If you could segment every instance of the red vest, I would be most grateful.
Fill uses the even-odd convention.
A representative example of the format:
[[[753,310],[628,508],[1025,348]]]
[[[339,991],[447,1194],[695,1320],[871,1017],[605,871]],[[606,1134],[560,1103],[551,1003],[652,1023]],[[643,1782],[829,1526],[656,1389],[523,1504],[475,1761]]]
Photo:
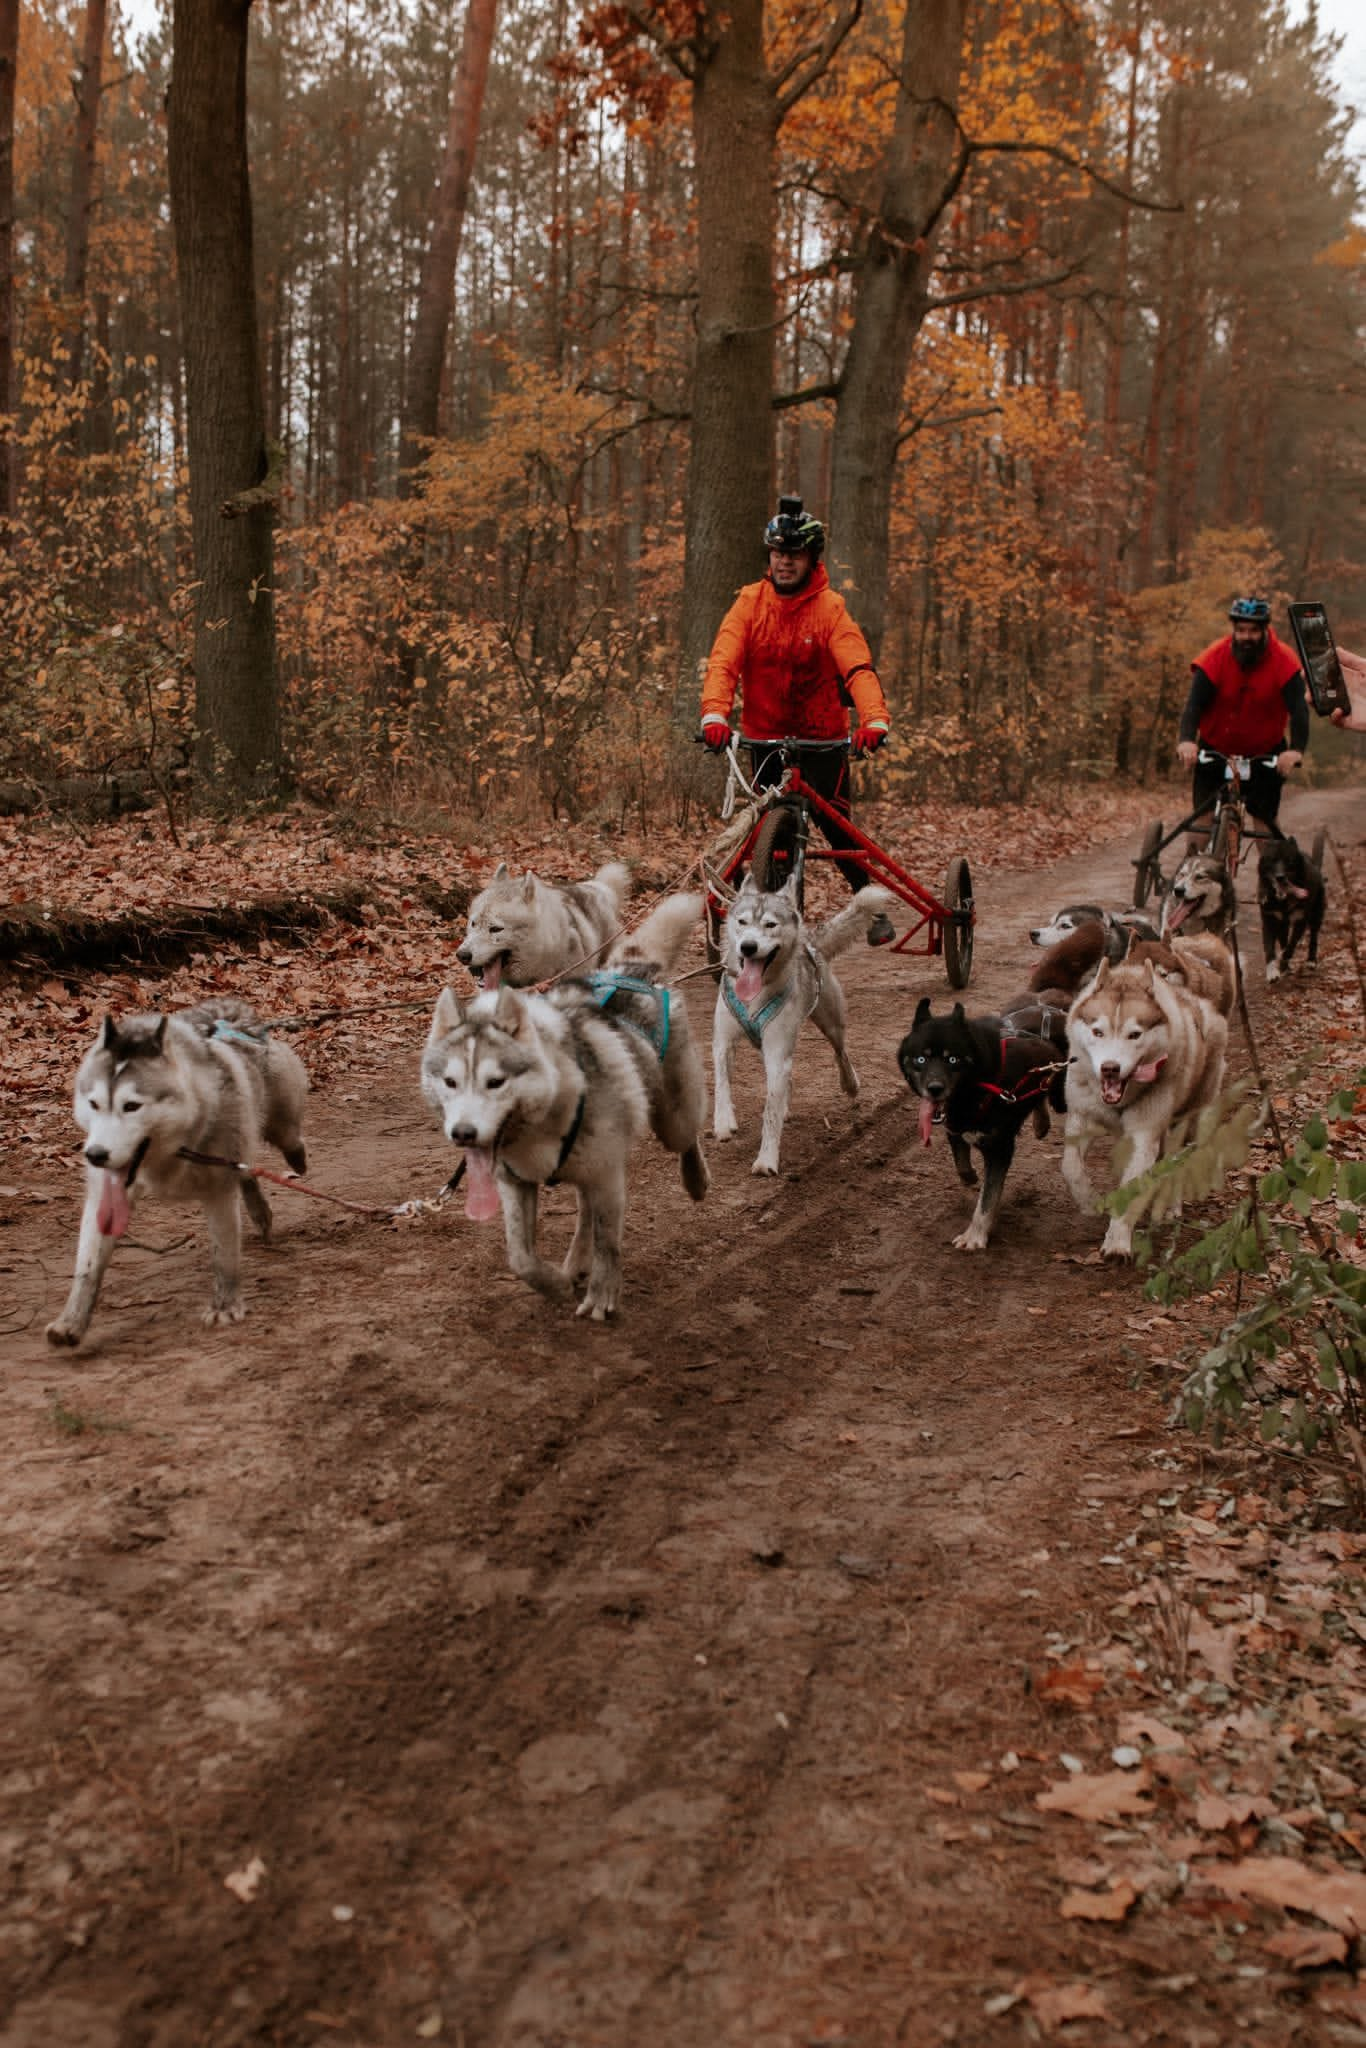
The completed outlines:
[[[1203,673],[1214,687],[1216,697],[1199,722],[1200,739],[1224,755],[1264,755],[1280,751],[1286,731],[1288,714],[1283,695],[1284,686],[1300,671],[1298,656],[1270,630],[1266,651],[1255,667],[1245,672],[1234,659],[1231,633],[1215,643],[1197,658],[1192,667]]]

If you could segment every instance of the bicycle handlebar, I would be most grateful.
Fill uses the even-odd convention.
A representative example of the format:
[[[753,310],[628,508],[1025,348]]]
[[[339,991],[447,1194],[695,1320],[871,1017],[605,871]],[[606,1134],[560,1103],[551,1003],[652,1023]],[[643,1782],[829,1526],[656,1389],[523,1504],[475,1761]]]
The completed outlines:
[[[1226,767],[1231,766],[1237,761],[1244,760],[1256,765],[1274,766],[1279,757],[1277,752],[1256,756],[1246,755],[1228,756],[1212,748],[1201,744],[1198,749],[1197,758],[1200,762],[1217,761],[1222,762]]]

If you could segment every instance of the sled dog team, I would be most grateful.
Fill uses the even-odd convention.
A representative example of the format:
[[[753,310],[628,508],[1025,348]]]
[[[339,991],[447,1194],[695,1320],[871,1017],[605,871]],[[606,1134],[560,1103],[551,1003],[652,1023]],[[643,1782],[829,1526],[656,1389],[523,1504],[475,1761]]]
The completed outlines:
[[[584,1285],[578,1313],[600,1321],[618,1310],[629,1153],[648,1128],[678,1158],[684,1190],[699,1202],[710,1184],[702,1143],[707,1091],[684,1000],[668,984],[703,908],[700,895],[671,895],[624,937],[628,870],[612,863],[587,882],[563,887],[501,867],[472,903],[458,957],[479,985],[468,1001],[442,988],[421,1061],[421,1091],[463,1157],[468,1217],[503,1219],[510,1270],[556,1299]],[[982,1160],[982,1190],[957,1248],[987,1247],[1021,1127],[1047,1133],[1050,1107],[1065,1116],[1064,1178],[1083,1210],[1092,1208],[1085,1154],[1095,1139],[1127,1139],[1127,1178],[1149,1171],[1174,1123],[1218,1097],[1236,988],[1226,900],[1185,864],[1164,900],[1160,929],[1137,912],[1069,905],[1030,935],[1043,954],[1026,988],[996,1015],[936,1014],[922,998],[896,1058],[919,1104],[919,1135],[927,1146],[942,1123],[960,1181],[976,1186],[972,1148]],[[208,1325],[242,1318],[239,1272],[243,1213],[266,1239],[272,1214],[258,1183],[221,1162],[250,1162],[263,1139],[299,1174],[306,1165],[300,1119],[308,1081],[296,1053],[271,1038],[246,1003],[226,999],[167,1014],[106,1020],[75,1075],[74,1116],[85,1137],[86,1193],[70,1296],[46,1333],[53,1345],[77,1345],[88,1328],[108,1261],[142,1193],[200,1202],[209,1227],[213,1275]],[[792,887],[766,894],[748,876],[726,916],[713,1033],[715,1139],[737,1134],[730,1067],[744,1038],[762,1058],[766,1092],[755,1175],[777,1174],[798,1035],[809,1017],[832,1045],[842,1091],[856,1099],[860,1083],[845,1046],[846,1003],[832,964],[894,901],[882,887],[866,886],[823,925],[805,924]],[[1288,846],[1280,871],[1261,879],[1269,980],[1276,978],[1307,931],[1311,964],[1323,909]],[[552,1265],[536,1249],[539,1191],[563,1183],[575,1189],[578,1219],[564,1264]],[[1104,1235],[1104,1255],[1129,1257],[1133,1225],[1117,1214]]]

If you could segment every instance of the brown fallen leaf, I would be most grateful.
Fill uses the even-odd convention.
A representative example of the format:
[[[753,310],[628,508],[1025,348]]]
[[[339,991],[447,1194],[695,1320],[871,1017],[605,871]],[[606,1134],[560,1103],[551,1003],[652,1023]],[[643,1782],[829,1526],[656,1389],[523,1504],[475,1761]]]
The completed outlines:
[[[1237,1645],[1240,1632],[1238,1623],[1221,1628],[1210,1625],[1201,1615],[1191,1617],[1188,1633],[1189,1648],[1203,1659],[1217,1681],[1231,1686],[1234,1682]]]
[[[1265,1951],[1288,1961],[1293,1969],[1308,1969],[1344,1961],[1348,1951],[1348,1939],[1344,1933],[1332,1929],[1289,1927],[1267,1939],[1263,1944]]]
[[[1323,1870],[1284,1856],[1245,1859],[1233,1865],[1211,1868],[1205,1873],[1208,1883],[1232,1898],[1246,1898],[1307,1913],[1352,1937],[1366,1931],[1366,1875],[1340,1868]]]
[[[1237,1795],[1226,1797],[1216,1794],[1205,1794],[1197,1800],[1195,1810],[1196,1825],[1203,1831],[1216,1832],[1233,1825],[1243,1825],[1254,1817],[1262,1817],[1275,1810],[1273,1800],[1249,1795]]]
[[[1157,1751],[1185,1752],[1187,1746],[1186,1739],[1181,1733],[1155,1717],[1144,1713],[1137,1713],[1119,1717],[1117,1732],[1120,1742],[1130,1744],[1145,1740]]]
[[[1121,1770],[1095,1775],[1083,1774],[1051,1786],[1036,1796],[1035,1803],[1040,1810],[1068,1813],[1083,1819],[1107,1820],[1127,1814],[1143,1814],[1151,1811],[1151,1802],[1142,1796],[1149,1786],[1150,1780],[1146,1766],[1135,1771]]]
[[[1034,1693],[1045,1705],[1090,1708],[1105,1681],[1103,1672],[1088,1665],[1077,1663],[1049,1668],[1034,1679]]]
[[[925,1786],[924,1793],[927,1798],[938,1805],[948,1807],[955,1807],[960,1805],[958,1794],[943,1787]]]
[[[971,1793],[983,1790],[992,1782],[990,1772],[974,1771],[955,1771],[952,1775],[956,1786],[962,1791]]]
[[[1026,1999],[1046,2033],[1052,2034],[1059,2027],[1076,2020],[1089,2019],[1109,2020],[1110,2015],[1102,1994],[1080,1981],[1060,1986],[1042,1974],[1034,1974],[1018,1982],[1013,1988],[1016,1997]]]
[[[1105,1892],[1077,1889],[1071,1890],[1064,1896],[1060,1910],[1063,1917],[1096,1921],[1119,1922],[1124,1920],[1139,1896],[1131,1883],[1121,1880]]]

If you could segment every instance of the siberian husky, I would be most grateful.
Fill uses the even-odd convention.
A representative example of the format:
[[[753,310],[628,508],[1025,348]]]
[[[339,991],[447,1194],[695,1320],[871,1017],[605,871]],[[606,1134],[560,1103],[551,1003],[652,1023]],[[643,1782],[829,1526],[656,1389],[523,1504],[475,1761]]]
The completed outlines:
[[[903,1075],[920,1102],[919,1134],[928,1148],[936,1124],[944,1125],[958,1178],[966,1188],[978,1185],[968,1146],[977,1146],[985,1168],[982,1189],[971,1222],[952,1242],[957,1249],[980,1250],[987,1248],[1021,1127],[1030,1116],[1040,1137],[1049,1131],[1048,1102],[1062,1109],[1062,1073],[1068,1057],[1059,1013],[1036,1003],[1008,1018],[992,1015],[969,1018],[960,1002],[946,1015],[933,1015],[929,997],[923,997],[897,1055]]]
[[[1258,899],[1268,984],[1288,973],[1291,961],[1301,939],[1307,937],[1307,966],[1316,966],[1318,939],[1326,908],[1326,893],[1321,867],[1305,854],[1292,837],[1266,843],[1259,856]]]
[[[564,1298],[577,1278],[588,1281],[578,1313],[601,1321],[617,1310],[628,1154],[647,1127],[679,1158],[684,1188],[695,1201],[704,1197],[710,1180],[699,1137],[705,1118],[705,1081],[682,997],[662,986],[703,908],[700,895],[666,897],[636,933],[616,947],[605,971],[585,978],[565,978],[544,994],[504,985],[463,1002],[446,988],[437,1000],[421,1068],[422,1093],[440,1116],[448,1139],[463,1148],[468,1175],[466,1214],[476,1221],[503,1215],[509,1265],[514,1273],[545,1294]],[[574,1186],[578,1200],[578,1222],[563,1269],[551,1265],[535,1250],[539,1189],[560,1182]]]
[[[1113,968],[1103,962],[1093,982],[1075,1001],[1066,1019],[1070,1061],[1067,1073],[1064,1177],[1080,1207],[1089,1212],[1094,1207],[1086,1172],[1085,1151],[1096,1137],[1129,1140],[1125,1182],[1139,1179],[1155,1165],[1173,1121],[1212,1102],[1222,1085],[1227,1036],[1227,1018],[1181,981],[1164,977],[1152,960]],[[1131,1211],[1112,1217],[1101,1250],[1106,1257],[1131,1257],[1133,1226]]]
[[[203,1321],[209,1325],[235,1323],[246,1313],[238,1292],[242,1207],[264,1240],[270,1235],[271,1212],[257,1181],[182,1157],[184,1151],[248,1162],[263,1139],[276,1146],[296,1173],[307,1164],[299,1127],[308,1078],[294,1051],[268,1038],[248,1004],[226,999],[179,1012],[106,1020],[75,1076],[74,1114],[85,1135],[86,1193],[72,1286],[65,1307],[45,1332],[51,1344],[75,1346],[89,1327],[104,1273],[117,1241],[127,1231],[133,1202],[143,1193],[199,1202],[205,1213],[212,1248],[213,1290]]]
[[[484,989],[495,989],[503,982],[526,988],[561,973],[586,969],[601,955],[624,924],[623,906],[630,889],[630,871],[620,863],[607,863],[587,882],[565,885],[550,883],[531,872],[513,878],[501,862],[491,882],[475,896],[469,908],[466,934],[456,954]]]
[[[1182,860],[1163,899],[1160,934],[1164,940],[1179,930],[1188,937],[1207,931],[1226,939],[1235,926],[1237,917],[1237,898],[1234,884],[1223,861],[1208,853],[1193,852]]]
[[[1030,930],[1031,943],[1042,948],[1052,947],[1086,925],[1099,926],[1103,939],[1103,955],[1118,965],[1124,957],[1131,936],[1135,931],[1144,939],[1157,939],[1159,930],[1139,909],[1110,910],[1094,904],[1072,904],[1055,911],[1047,924]]]
[[[1231,1015],[1237,996],[1237,975],[1235,958],[1228,944],[1210,932],[1188,937],[1178,935],[1169,940],[1153,942],[1133,938],[1126,958],[1127,965],[1139,965],[1150,959],[1159,974],[1182,983],[1226,1020]]]
[[[767,1083],[760,1149],[751,1169],[757,1176],[778,1174],[781,1135],[787,1113],[795,1048],[803,1023],[809,1016],[833,1047],[844,1094],[857,1099],[860,1081],[844,1047],[846,1003],[829,961],[865,934],[875,917],[887,914],[895,899],[880,885],[865,885],[840,912],[820,926],[809,930],[802,921],[792,880],[779,892],[761,892],[750,873],[732,903],[724,923],[722,971],[713,1025],[714,1087],[713,1135],[719,1142],[733,1137],[738,1129],[731,1091],[731,1058],[742,1035],[762,1052]]]

